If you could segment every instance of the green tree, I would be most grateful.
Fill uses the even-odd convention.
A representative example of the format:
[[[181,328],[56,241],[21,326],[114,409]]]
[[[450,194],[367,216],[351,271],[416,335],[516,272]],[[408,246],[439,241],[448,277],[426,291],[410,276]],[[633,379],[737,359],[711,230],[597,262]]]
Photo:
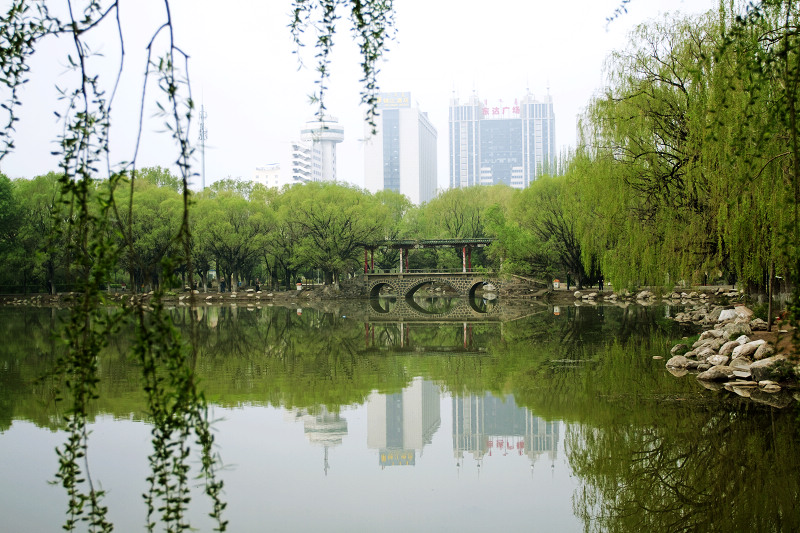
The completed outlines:
[[[282,222],[287,225],[294,244],[294,268],[321,269],[326,284],[337,283],[342,273],[356,271],[363,260],[364,245],[384,240],[390,221],[389,208],[367,192],[355,188],[334,183],[319,182],[293,186],[282,194],[280,209]]]

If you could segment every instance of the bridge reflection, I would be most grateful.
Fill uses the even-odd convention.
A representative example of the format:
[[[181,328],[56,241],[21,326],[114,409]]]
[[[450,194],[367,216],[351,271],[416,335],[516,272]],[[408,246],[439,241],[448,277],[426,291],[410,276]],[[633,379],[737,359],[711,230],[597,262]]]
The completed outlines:
[[[466,321],[477,320],[481,321],[498,320],[503,309],[497,299],[490,300],[479,296],[474,296],[470,298],[448,298],[439,296],[423,297],[418,296],[401,298],[393,296],[370,298],[369,321],[392,321],[410,319],[435,319],[457,321]]]
[[[460,324],[448,323],[402,321],[395,323],[365,323],[364,349],[358,352],[362,354],[400,353],[421,355],[427,353],[469,355],[485,354],[489,338],[502,338],[502,329],[500,324],[496,322],[481,324],[466,322]]]

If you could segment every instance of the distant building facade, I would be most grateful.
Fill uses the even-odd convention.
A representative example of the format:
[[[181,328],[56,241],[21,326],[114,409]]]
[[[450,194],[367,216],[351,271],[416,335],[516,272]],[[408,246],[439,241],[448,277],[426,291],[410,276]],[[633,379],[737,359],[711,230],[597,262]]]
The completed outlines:
[[[262,184],[268,188],[276,188],[280,189],[288,185],[292,185],[305,183],[311,180],[307,177],[310,173],[310,159],[301,163],[296,168],[294,165],[294,160],[291,174],[282,171],[280,164],[275,163],[256,168],[253,175],[253,181]],[[305,152],[311,152],[307,148]],[[296,173],[295,169],[299,169]]]
[[[264,185],[269,188],[280,188],[285,183],[281,178],[281,169],[279,164],[273,163],[255,169],[253,176],[253,181]]]
[[[516,188],[525,188],[540,175],[554,171],[556,158],[555,137],[555,121],[552,98],[549,94],[542,100],[538,100],[528,92],[522,99],[508,105],[490,105],[474,94],[464,102],[455,97],[451,101],[449,111],[449,150],[450,188],[503,183]]]
[[[344,140],[344,133],[336,118],[328,116],[324,116],[317,120],[309,121],[301,132],[301,139],[309,150],[310,160],[310,181],[336,181],[336,145]]]
[[[437,186],[437,132],[425,112],[421,112],[417,104],[412,104],[410,91],[397,93],[380,93],[378,104],[380,114],[376,120],[377,132],[373,135],[368,124],[365,145],[365,188],[373,192],[381,190],[392,190],[405,195],[415,204],[425,203],[435,197]]]
[[[291,178],[293,182],[305,183],[312,180],[312,175],[311,148],[301,141],[296,141],[291,144]]]

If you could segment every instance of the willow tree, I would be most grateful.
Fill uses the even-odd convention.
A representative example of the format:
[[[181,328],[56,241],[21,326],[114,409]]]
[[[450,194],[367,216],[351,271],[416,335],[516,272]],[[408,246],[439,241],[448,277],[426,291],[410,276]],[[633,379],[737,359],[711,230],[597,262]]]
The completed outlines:
[[[196,383],[193,368],[196,352],[193,330],[186,341],[173,326],[162,302],[163,290],[156,291],[152,299],[110,314],[105,311],[105,285],[111,281],[124,247],[131,255],[138,141],[130,148],[133,156],[129,162],[111,160],[109,144],[112,129],[112,104],[124,70],[123,12],[120,0],[93,0],[54,2],[12,0],[0,22],[0,69],[3,88],[0,139],[0,158],[14,149],[14,128],[19,118],[20,95],[30,72],[30,58],[39,47],[62,36],[62,61],[71,71],[60,79],[58,110],[63,129],[56,142],[61,174],[59,182],[62,206],[71,215],[63,234],[77,275],[80,296],[63,331],[69,350],[58,362],[54,372],[64,377],[64,392],[70,406],[67,416],[67,440],[58,450],[60,468],[56,476],[68,494],[69,503],[64,528],[71,532],[84,523],[90,531],[111,531],[102,491],[93,480],[87,460],[89,441],[89,403],[98,396],[98,355],[118,327],[133,323],[137,339],[131,354],[139,363],[153,429],[146,525],[152,531],[160,520],[169,531],[188,530],[190,440],[197,442],[200,470],[216,530],[226,530],[214,445],[206,403]],[[196,111],[188,75],[188,56],[179,44],[169,2],[165,0],[146,47],[146,62],[142,70],[141,115],[137,124],[113,124],[114,128],[141,130],[145,121],[145,103],[155,100],[163,130],[175,149],[173,165],[178,169],[182,214],[172,237],[173,249],[161,262],[163,279],[169,279],[181,263],[193,279],[192,242],[189,221],[191,164],[194,148],[188,134]],[[377,66],[391,32],[393,13],[391,0],[292,0],[291,29],[299,45],[304,41],[303,29],[313,27],[320,79],[316,97],[322,114],[333,39],[341,11],[345,9],[362,56],[363,98],[371,118],[377,110]],[[91,39],[110,25],[116,30],[117,43],[104,43],[104,54],[119,57],[118,75],[107,81],[102,74],[102,60],[90,50]],[[126,209],[128,222],[120,241],[114,226]],[[130,192],[127,205],[118,201],[119,189],[129,183]]]
[[[771,295],[776,276],[789,280],[794,287],[795,316],[798,316],[797,304],[800,300],[800,252],[797,247],[800,236],[800,149],[797,101],[800,91],[800,9],[795,2],[784,0],[766,0],[749,7],[743,14],[726,19],[725,36],[714,59],[727,67],[721,72],[716,98],[720,105],[715,129],[725,134],[714,140],[720,148],[720,167],[728,171],[729,203],[719,214],[724,238],[729,242],[734,264],[743,279],[766,288]]]
[[[709,174],[702,160],[704,127],[712,65],[709,58],[719,41],[718,28],[710,15],[697,18],[666,18],[641,25],[632,32],[628,46],[608,58],[608,90],[591,103],[584,124],[587,143],[582,154],[594,160],[596,164],[584,169],[576,186],[583,197],[582,209],[596,218],[585,235],[584,253],[599,256],[603,272],[618,283],[664,283],[666,273],[673,279],[690,279],[721,264],[712,222],[713,200],[709,195]]]

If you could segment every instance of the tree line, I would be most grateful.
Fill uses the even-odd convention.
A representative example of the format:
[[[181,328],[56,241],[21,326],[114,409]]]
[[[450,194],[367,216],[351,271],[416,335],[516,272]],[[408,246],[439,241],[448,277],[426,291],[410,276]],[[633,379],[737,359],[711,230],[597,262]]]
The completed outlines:
[[[394,191],[369,192],[339,183],[312,183],[276,190],[256,183],[226,179],[192,195],[190,215],[191,257],[197,285],[207,287],[211,269],[230,286],[258,281],[272,287],[291,287],[301,276],[330,283],[363,269],[363,244],[394,239],[496,237],[496,243],[474,254],[474,264],[499,271],[543,278],[564,277],[580,287],[604,278],[616,288],[686,283],[739,282],[766,288],[773,279],[790,280],[797,276],[800,185],[796,109],[800,70],[797,8],[790,2],[768,1],[742,14],[721,5],[719,11],[695,17],[669,16],[641,25],[632,32],[628,45],[607,58],[607,87],[590,102],[580,124],[580,146],[560,164],[561,176],[544,176],[522,191],[499,186],[447,190],[420,207]],[[5,268],[0,274],[0,285],[54,291],[71,283],[69,234],[59,231],[70,215],[59,195],[58,175],[53,173],[30,180],[0,177],[0,257]],[[132,205],[132,211],[120,210],[114,222],[121,252],[117,278],[139,289],[160,286],[164,258],[175,257],[182,210],[182,181],[164,168],[136,170],[116,192],[117,205]],[[410,269],[460,268],[460,249],[416,249],[409,257]],[[395,268],[399,262],[398,250],[378,249],[374,258],[376,268]],[[185,273],[186,265],[174,264],[175,272]]]

